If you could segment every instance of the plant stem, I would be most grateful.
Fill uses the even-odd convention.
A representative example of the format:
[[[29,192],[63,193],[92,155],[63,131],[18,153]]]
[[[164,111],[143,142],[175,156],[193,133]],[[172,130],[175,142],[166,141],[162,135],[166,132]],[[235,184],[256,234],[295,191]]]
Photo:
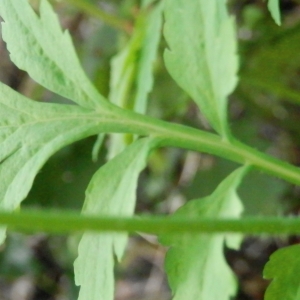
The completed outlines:
[[[126,31],[124,32],[131,33],[132,27],[128,21],[121,19],[116,16],[107,13],[94,5],[93,5],[85,0],[64,0],[67,2],[75,6],[81,10],[82,11],[89,15],[99,19],[109,25],[119,30]]]
[[[0,212],[0,224],[7,225],[12,229],[20,231],[30,232],[38,230],[53,233],[68,233],[88,230],[102,232],[112,231],[117,232],[134,232],[138,231],[155,234],[178,233],[224,233],[263,234],[300,234],[300,219],[296,218],[272,217],[264,218],[251,217],[240,219],[192,219],[169,217],[162,216],[160,217],[135,217],[131,218],[109,217],[101,217],[83,216],[72,212],[40,211],[24,211],[15,213]]]
[[[231,142],[224,140],[218,135],[207,132],[186,126],[163,121],[129,111],[123,110],[115,113],[119,115],[115,122],[121,122],[120,127],[127,128],[128,132],[143,135],[155,136],[158,140],[157,146],[164,147],[177,147],[195,151],[204,152],[219,156],[239,163],[250,165],[276,177],[287,180],[289,182],[300,185],[300,169],[292,165],[266,154],[260,152],[253,148],[233,139]]]

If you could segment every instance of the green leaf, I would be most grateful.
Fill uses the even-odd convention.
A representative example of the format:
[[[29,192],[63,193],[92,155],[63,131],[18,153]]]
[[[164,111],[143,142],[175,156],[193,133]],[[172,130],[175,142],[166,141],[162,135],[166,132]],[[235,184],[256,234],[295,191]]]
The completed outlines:
[[[113,103],[123,108],[132,109],[131,91],[134,80],[136,69],[136,63],[138,59],[138,52],[141,46],[142,41],[143,37],[143,31],[140,26],[137,26],[133,36],[129,42],[124,49],[113,58],[111,62],[111,68],[110,89],[109,100]],[[108,158],[111,159],[119,153],[123,151],[124,149],[130,142],[125,139],[127,135],[119,134],[110,134],[110,146],[108,152]]]
[[[279,0],[268,0],[268,8],[274,20],[277,25],[281,25],[281,21],[280,10]]]
[[[63,105],[35,102],[23,96],[1,83],[0,84],[0,176],[1,180],[0,185],[0,210],[14,210],[26,196],[31,187],[32,183],[37,172],[51,155],[64,146],[82,138],[95,134],[99,132],[108,130],[106,117],[105,113],[100,115],[92,111],[73,105]],[[4,238],[4,232],[0,233],[0,243]]]
[[[93,162],[97,162],[99,153],[105,139],[105,134],[101,133],[99,134],[98,134],[97,138],[94,144],[92,151],[92,158]]]
[[[163,1],[153,8],[150,12],[144,11],[141,13],[136,23],[134,34],[124,49],[113,58],[111,66],[111,70],[110,93],[109,98],[111,102],[121,107],[130,109],[143,114],[146,112],[148,95],[153,86],[153,64],[156,58],[157,51],[159,44],[161,34]],[[122,151],[132,140],[128,135],[112,134],[111,137],[109,156],[110,159]]]
[[[162,236],[161,240],[165,246],[171,246],[166,257],[166,269],[171,289],[175,300],[193,300],[197,299],[214,300],[226,300],[235,294],[236,288],[235,278],[226,261],[223,254],[224,242],[230,247],[237,248],[240,242],[240,237],[236,235],[212,235],[206,234],[198,235],[194,234],[174,235]],[[217,188],[210,196],[200,199],[190,201],[176,212],[172,217],[201,218],[239,218],[242,211],[242,204],[236,193],[236,189],[245,173],[247,168],[242,167],[230,174]]]
[[[0,14],[6,23],[2,23],[2,32],[3,38],[7,44],[11,59],[19,68],[26,71],[34,80],[50,90],[58,94],[74,101],[84,107],[91,108],[101,108],[106,102],[104,98],[98,93],[84,73],[81,67],[73,46],[69,33],[61,30],[57,17],[49,4],[46,0],[42,0],[40,6],[40,17],[34,12],[27,0],[0,0]]]
[[[86,191],[86,198],[83,210],[84,214],[94,215],[119,216],[129,216],[133,214],[136,199],[135,195],[139,173],[145,167],[148,154],[154,144],[154,140],[146,138],[138,140],[129,146],[121,153],[104,165],[93,177]],[[83,235],[79,246],[78,253],[78,257],[75,263],[75,270],[76,284],[81,286],[79,297],[80,300],[108,300],[113,299],[114,291],[114,255],[119,260],[121,259],[127,242],[127,234],[116,234],[112,233],[104,234],[99,234],[88,232]]]
[[[134,111],[141,113],[145,113],[147,106],[147,100],[149,92],[153,89],[153,64],[156,58],[158,48],[161,35],[162,20],[163,0],[160,3],[156,5],[146,17],[146,25],[145,34],[141,48],[139,61],[138,66],[136,84],[137,88],[134,103]]]
[[[144,18],[140,17],[136,23],[134,34],[124,49],[113,58],[111,62],[111,68],[110,89],[109,100],[113,103],[123,108],[132,109],[132,90],[136,73],[139,51],[140,51],[144,35]],[[126,135],[118,134],[110,134],[110,144],[108,158],[110,159],[122,151],[130,142],[126,142]]]
[[[300,282],[299,278],[300,258],[299,254],[300,252],[300,245],[294,245],[284,248],[280,249],[271,255],[270,259],[266,265],[263,272],[264,278],[269,279],[273,279],[266,291],[264,299],[267,300],[300,300]]]
[[[195,0],[191,1],[181,0],[166,0],[165,5],[165,16],[166,22],[164,30],[164,35],[170,48],[165,51],[165,61],[168,71],[181,88],[185,90],[198,105],[212,126],[217,132],[225,137],[229,138],[229,131],[227,121],[227,97],[234,89],[237,83],[237,77],[238,59],[236,53],[237,49],[234,19],[228,15],[225,0]]]

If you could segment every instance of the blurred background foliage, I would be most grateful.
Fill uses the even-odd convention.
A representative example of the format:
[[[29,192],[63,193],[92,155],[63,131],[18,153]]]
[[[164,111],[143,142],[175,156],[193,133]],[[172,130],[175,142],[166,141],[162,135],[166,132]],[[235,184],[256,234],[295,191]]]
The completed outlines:
[[[262,0],[230,0],[229,9],[236,17],[240,60],[239,85],[230,98],[229,111],[232,132],[242,141],[256,148],[296,165],[300,164],[300,29],[300,0],[281,0],[283,24],[280,28],[272,20]],[[125,49],[131,38],[143,24],[141,14],[150,14],[161,1],[115,0],[67,0],[63,1],[51,1],[60,18],[62,26],[71,33],[83,67],[97,88],[105,96],[111,99],[110,90],[112,70],[111,60]],[[7,241],[0,254],[0,299],[22,300],[75,299],[78,291],[74,284],[72,265],[76,252],[78,236],[64,237],[43,234],[26,235],[10,232]],[[137,214],[170,214],[188,200],[205,196],[211,193],[224,177],[238,166],[234,163],[205,154],[184,151],[179,149],[160,149],[151,155],[147,169],[141,174],[137,194]],[[31,192],[22,206],[38,209],[46,208],[80,210],[84,199],[84,191],[93,174],[107,159],[113,138],[109,136],[89,138],[64,148],[51,158],[38,175]],[[163,271],[164,249],[157,242],[155,237],[142,234],[131,239],[124,262],[116,269],[116,300],[171,299]],[[157,56],[153,64],[154,84],[147,100],[146,111],[151,116],[211,131],[205,119],[194,103],[174,82],[167,73],[163,63],[163,53],[166,43],[163,38],[159,42]],[[300,210],[300,188],[256,171],[252,171],[244,180],[239,191],[245,207],[244,215],[297,215]],[[251,299],[262,299],[267,282],[262,279],[261,272],[270,254],[281,246],[299,242],[298,237],[284,238],[246,238],[240,251],[226,250],[227,259],[238,277],[240,285],[236,300]],[[1,40],[0,47],[0,80],[23,94],[37,101],[66,103],[67,99],[62,99],[39,86],[10,62],[5,45]],[[130,109],[136,92],[134,79],[127,94],[127,101],[123,106]],[[134,60],[141,60],[141,48],[136,49]],[[39,0],[31,0],[33,7],[38,8]],[[98,139],[98,144],[92,157],[93,147]],[[147,8],[141,10],[141,3]]]

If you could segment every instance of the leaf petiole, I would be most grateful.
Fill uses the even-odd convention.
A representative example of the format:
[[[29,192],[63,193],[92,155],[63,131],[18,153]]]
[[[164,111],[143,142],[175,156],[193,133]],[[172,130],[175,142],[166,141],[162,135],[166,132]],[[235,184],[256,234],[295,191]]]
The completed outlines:
[[[114,106],[114,114],[119,116],[114,118],[122,129],[130,133],[144,135],[149,135],[157,138],[157,147],[177,147],[194,151],[204,152],[222,157],[238,163],[250,165],[268,174],[288,181],[288,182],[300,185],[300,168],[261,152],[234,139],[228,141],[215,134],[204,131],[183,125],[167,122],[126,110],[122,110]]]

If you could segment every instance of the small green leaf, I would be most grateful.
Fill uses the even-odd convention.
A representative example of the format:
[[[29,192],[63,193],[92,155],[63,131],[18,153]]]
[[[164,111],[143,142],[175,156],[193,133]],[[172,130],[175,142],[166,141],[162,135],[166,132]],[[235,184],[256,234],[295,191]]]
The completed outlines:
[[[140,51],[144,35],[144,27],[145,25],[143,16],[140,16],[136,23],[134,34],[124,49],[113,58],[111,62],[111,68],[110,89],[109,100],[113,103],[123,108],[132,109],[133,104],[132,97],[132,90],[135,78],[139,52]],[[110,144],[108,158],[111,159],[119,153],[123,151],[125,147],[129,144],[126,140],[126,135],[120,134],[110,134]]]
[[[111,69],[110,93],[109,98],[111,102],[121,107],[130,109],[143,114],[146,112],[148,95],[153,86],[153,64],[156,58],[157,51],[159,44],[161,34],[163,1],[157,5],[153,7],[151,11],[143,11],[140,15],[136,23],[134,34],[124,49],[113,58]],[[125,135],[116,134],[112,134],[109,152],[109,159],[122,151],[133,139]]]
[[[267,300],[300,300],[300,282],[299,278],[300,260],[300,245],[294,245],[284,248],[280,249],[271,255],[270,259],[266,265],[264,269],[264,278],[269,279],[273,279],[266,291],[264,299]]]
[[[164,35],[170,48],[165,51],[165,60],[166,66],[169,72],[174,79],[196,102],[214,129],[223,136],[229,138],[229,131],[227,121],[227,97],[234,89],[237,83],[237,71],[238,65],[235,24],[233,19],[227,12],[225,0],[194,0],[190,1],[182,0],[166,0],[165,5],[165,16],[166,22],[164,30]]]
[[[156,5],[146,17],[146,23],[145,34],[141,48],[138,66],[136,84],[137,88],[134,103],[134,111],[145,114],[147,107],[147,100],[149,92],[153,89],[153,64],[156,58],[158,48],[161,35],[162,19],[163,1],[162,1]]]
[[[63,105],[35,102],[19,94],[0,82],[0,194],[0,210],[14,210],[26,196],[38,171],[50,156],[62,147],[80,139],[107,130],[107,122],[105,114],[101,115],[81,107],[73,105]],[[4,230],[0,235],[0,243],[4,238]]]
[[[143,32],[138,26],[132,38],[125,48],[112,59],[111,64],[110,92],[109,96],[109,100],[113,103],[123,108],[132,109],[131,90],[134,80],[136,69],[136,64],[138,52],[139,51],[143,36]],[[126,140],[126,135],[122,134],[118,134],[112,133],[110,136],[110,146],[108,152],[108,158],[111,159],[112,158],[124,150],[125,147],[129,144]]]
[[[171,289],[175,300],[193,300],[197,299],[214,300],[227,300],[236,293],[236,284],[234,276],[225,259],[223,252],[225,242],[229,247],[238,248],[240,241],[240,236],[219,234],[215,235],[204,234],[200,235],[192,234],[178,235],[174,235],[162,236],[161,240],[165,246],[171,246],[166,257],[166,269]],[[176,212],[172,217],[201,218],[239,218],[242,211],[242,204],[236,193],[236,189],[245,173],[247,168],[242,167],[230,174],[217,188],[212,195],[205,198],[190,201]]]
[[[92,158],[93,162],[97,162],[99,153],[105,139],[105,134],[101,133],[99,134],[98,134],[97,138],[92,150]]]
[[[84,107],[91,108],[101,107],[106,103],[105,99],[98,93],[84,73],[81,67],[71,40],[69,33],[61,30],[57,17],[49,4],[46,0],[42,0],[40,6],[40,16],[38,17],[28,2],[28,0],[0,0],[0,15],[5,21],[2,25],[2,32],[3,38],[7,44],[11,59],[20,69],[27,71],[30,76],[37,82],[52,91],[76,102]]]
[[[154,140],[146,138],[138,140],[129,146],[120,154],[115,157],[103,166],[93,177],[86,191],[86,198],[83,210],[84,214],[94,215],[115,216],[129,216],[133,214],[136,199],[135,195],[139,173],[145,167],[148,154],[154,144]],[[75,263],[75,270],[76,284],[81,286],[79,297],[80,300],[112,300],[114,295],[114,255],[119,260],[121,259],[127,242],[127,234],[99,234],[88,232],[83,235],[79,246],[78,253],[78,257]]]
[[[279,0],[268,0],[268,8],[274,20],[277,25],[281,25],[281,20],[280,11]]]

